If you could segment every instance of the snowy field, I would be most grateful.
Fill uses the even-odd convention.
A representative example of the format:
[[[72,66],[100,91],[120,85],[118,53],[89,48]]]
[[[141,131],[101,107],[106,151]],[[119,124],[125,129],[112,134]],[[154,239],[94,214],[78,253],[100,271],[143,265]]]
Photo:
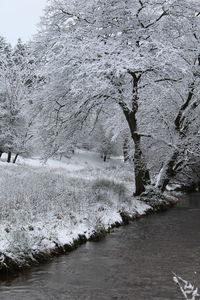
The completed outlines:
[[[17,261],[19,265],[23,265],[26,257],[30,258],[39,253],[50,253],[52,249],[73,243],[80,235],[84,235],[88,238],[103,229],[108,229],[117,222],[123,222],[119,212],[123,212],[131,216],[144,214],[150,207],[146,204],[135,199],[131,196],[133,191],[133,173],[132,166],[123,163],[123,160],[119,157],[112,158],[107,162],[103,162],[98,153],[84,151],[78,150],[72,158],[64,158],[60,161],[55,159],[51,159],[45,164],[38,159],[24,159],[20,158],[16,164],[9,164],[5,162],[5,157],[3,156],[0,163],[0,186],[1,190],[0,199],[0,253],[1,267],[7,261],[6,258]]]

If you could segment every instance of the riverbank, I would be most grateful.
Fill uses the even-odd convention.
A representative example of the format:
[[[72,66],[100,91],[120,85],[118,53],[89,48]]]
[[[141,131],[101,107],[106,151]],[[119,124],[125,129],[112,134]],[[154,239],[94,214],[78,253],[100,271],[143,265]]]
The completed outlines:
[[[126,224],[130,221],[156,211],[165,209],[175,204],[175,199],[166,195],[166,201],[155,202],[140,200],[131,196],[133,184],[132,179],[132,166],[122,164],[120,160],[114,159],[104,165],[93,153],[93,162],[83,159],[81,164],[80,153],[78,157],[79,164],[74,161],[56,162],[46,166],[36,165],[36,160],[32,164],[19,160],[19,165],[1,163],[0,186],[2,191],[0,198],[0,273],[18,271],[36,264],[50,260],[54,256],[71,251],[89,240],[99,240],[114,227]]]

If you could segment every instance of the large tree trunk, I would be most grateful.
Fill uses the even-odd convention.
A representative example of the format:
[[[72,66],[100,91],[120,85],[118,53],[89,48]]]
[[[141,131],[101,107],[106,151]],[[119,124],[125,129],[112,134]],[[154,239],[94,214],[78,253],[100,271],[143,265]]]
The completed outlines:
[[[146,186],[150,184],[150,176],[149,171],[147,167],[145,159],[142,152],[141,145],[141,138],[139,134],[137,132],[137,122],[135,114],[133,111],[129,111],[125,110],[124,113],[130,128],[131,134],[134,144],[135,148],[134,157],[135,180],[135,191],[134,195],[138,196],[139,195],[143,192],[145,191]]]
[[[162,168],[159,173],[156,185],[157,189],[158,187],[163,193],[165,189],[171,178],[172,179],[176,174],[176,172],[174,168],[175,167],[175,163],[178,157],[179,153],[179,151],[178,150],[174,150],[174,151],[171,155],[169,159],[165,162]]]
[[[7,162],[10,163],[11,159],[11,152],[9,150],[7,158]]]
[[[175,163],[180,153],[180,150],[175,149],[168,160],[166,160],[159,174],[158,179],[156,185],[163,193],[167,185],[170,181],[176,174],[177,173],[177,169],[175,167]],[[174,121],[175,129],[181,140],[185,137],[187,129],[187,126],[184,126],[185,115],[184,114],[190,105],[194,95],[195,82],[192,82],[187,96],[185,101],[180,108],[176,117]]]
[[[19,154],[17,153],[14,158],[13,161],[13,163],[16,163],[17,159]]]
[[[135,178],[135,195],[139,195],[143,192],[145,191],[146,186],[150,184],[150,176],[149,171],[147,168],[146,162],[141,149],[141,145],[140,141],[141,139],[139,135],[134,133],[133,138],[135,146],[134,158]]]
[[[175,168],[175,163],[180,153],[180,150],[175,149],[172,153],[169,159],[167,159],[159,173],[156,185],[157,189],[158,187],[163,193],[170,180],[176,175],[177,171],[177,168]],[[187,125],[185,126],[184,127],[185,114],[184,114],[190,105],[194,95],[195,82],[192,82],[187,96],[185,101],[180,108],[176,117],[174,121],[175,129],[177,133],[179,136],[180,140],[184,138],[186,134],[187,129]]]
[[[123,111],[129,126],[131,134],[134,144],[135,148],[134,157],[135,179],[135,191],[134,195],[138,196],[139,195],[143,192],[145,191],[146,186],[150,184],[150,176],[149,171],[147,168],[146,162],[142,152],[141,145],[141,137],[137,132],[137,121],[136,114],[138,110],[138,86],[141,75],[135,72],[133,72],[129,71],[130,76],[131,74],[133,86],[132,95],[133,95],[132,100],[132,109],[130,110],[123,101],[119,103]]]

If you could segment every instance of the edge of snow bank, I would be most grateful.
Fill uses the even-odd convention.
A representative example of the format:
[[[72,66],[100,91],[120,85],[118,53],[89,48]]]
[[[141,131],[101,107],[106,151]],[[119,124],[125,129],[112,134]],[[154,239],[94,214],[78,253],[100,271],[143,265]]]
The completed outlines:
[[[144,207],[142,210],[140,204],[134,213],[127,212],[125,211],[121,211],[116,214],[116,221],[111,224],[92,231],[92,232],[85,234],[83,232],[77,230],[76,234],[66,243],[64,241],[63,246],[51,241],[51,247],[48,247],[43,250],[39,251],[35,251],[18,253],[18,256],[13,256],[8,253],[0,253],[0,278],[6,274],[14,274],[24,270],[40,263],[44,263],[50,261],[54,257],[62,254],[66,254],[76,249],[80,246],[88,241],[98,241],[105,237],[106,234],[110,232],[111,229],[121,226],[129,224],[129,222],[140,218],[153,213],[158,212],[164,211],[176,205],[179,200],[173,196],[165,192],[164,196],[165,200],[161,201],[155,205],[153,201],[151,205],[151,199],[146,199],[146,205],[143,201]],[[139,204],[139,198],[137,198]]]

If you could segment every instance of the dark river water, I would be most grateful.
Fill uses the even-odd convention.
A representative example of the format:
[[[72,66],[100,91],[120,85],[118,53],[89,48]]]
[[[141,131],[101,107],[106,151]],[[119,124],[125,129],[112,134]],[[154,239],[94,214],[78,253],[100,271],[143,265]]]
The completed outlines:
[[[182,200],[181,204],[177,207],[166,212],[149,216],[134,222],[127,226],[116,229],[102,241],[97,243],[89,242],[78,249],[71,254],[54,259],[52,263],[38,266],[17,277],[0,282],[0,299],[17,300],[43,299],[84,300],[144,300],[151,299],[155,300],[182,299],[181,295],[172,280],[172,271],[187,280],[191,281],[200,287],[200,194],[191,194],[186,196],[181,196]]]

